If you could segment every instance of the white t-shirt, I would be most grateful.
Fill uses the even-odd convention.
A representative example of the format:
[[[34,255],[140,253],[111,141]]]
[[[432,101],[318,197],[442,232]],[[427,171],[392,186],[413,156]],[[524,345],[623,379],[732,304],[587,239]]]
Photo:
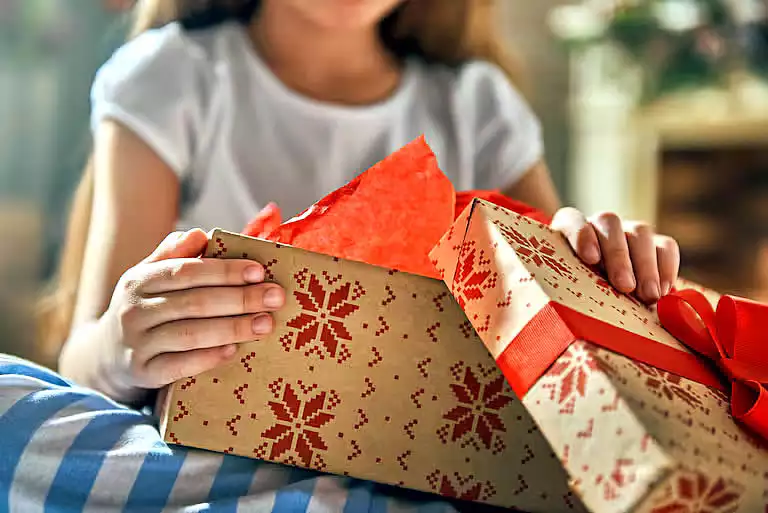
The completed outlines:
[[[179,175],[182,191],[182,206],[178,224],[180,229],[195,227],[240,230],[269,201],[277,202],[286,217],[293,216],[402,146],[423,134],[439,159],[438,163],[458,190],[499,188],[513,184],[524,172],[542,158],[543,148],[540,126],[533,113],[499,68],[485,62],[470,62],[456,69],[428,65],[414,60],[407,63],[400,86],[389,99],[371,106],[355,107],[319,103],[286,88],[257,55],[244,28],[232,22],[200,31],[185,31],[178,23],[145,33],[121,47],[98,73],[91,92],[93,130],[105,118],[115,119],[136,133]]]

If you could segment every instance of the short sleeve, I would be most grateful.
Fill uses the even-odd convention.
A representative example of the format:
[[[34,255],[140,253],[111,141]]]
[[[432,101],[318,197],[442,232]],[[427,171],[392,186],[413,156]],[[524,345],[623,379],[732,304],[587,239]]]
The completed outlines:
[[[472,123],[474,131],[475,153],[475,187],[481,189],[496,189],[508,187],[516,182],[533,166],[543,158],[544,147],[540,122],[524,98],[515,88],[501,69],[494,65],[486,62],[474,62],[466,65],[461,71],[460,84],[460,94],[464,95],[463,104],[472,111],[467,117]]]
[[[200,91],[204,72],[204,59],[194,53],[194,47],[178,24],[171,24],[162,28],[149,31],[130,41],[120,48],[97,72],[91,91],[91,126],[95,135],[100,123],[106,119],[114,119],[132,131],[146,143],[180,176],[184,176],[190,168],[195,150],[196,139],[202,124],[204,98]]]

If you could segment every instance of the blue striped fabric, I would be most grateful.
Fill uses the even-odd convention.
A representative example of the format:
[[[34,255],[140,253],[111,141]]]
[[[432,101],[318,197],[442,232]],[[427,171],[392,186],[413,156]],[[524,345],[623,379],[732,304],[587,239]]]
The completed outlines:
[[[140,413],[117,404],[97,393],[75,385],[52,372],[16,358],[0,355],[0,512],[49,513],[85,511],[104,513],[119,511],[155,512],[168,511],[233,513],[237,512],[376,513],[448,513],[456,511],[453,506],[430,496],[338,476],[333,476],[252,460],[169,446],[162,441],[152,419]]]

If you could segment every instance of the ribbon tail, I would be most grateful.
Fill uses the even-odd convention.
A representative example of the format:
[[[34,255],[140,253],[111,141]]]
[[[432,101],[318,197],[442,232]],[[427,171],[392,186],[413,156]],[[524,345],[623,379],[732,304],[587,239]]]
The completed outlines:
[[[762,384],[755,382],[741,382],[735,381],[732,388],[731,407],[733,417],[737,420],[741,422],[762,438],[768,441],[768,389]]]

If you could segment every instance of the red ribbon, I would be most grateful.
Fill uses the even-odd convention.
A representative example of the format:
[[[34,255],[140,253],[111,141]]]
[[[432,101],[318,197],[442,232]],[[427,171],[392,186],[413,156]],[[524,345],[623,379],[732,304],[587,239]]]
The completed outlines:
[[[731,385],[731,412],[733,417],[768,441],[768,305],[741,298],[726,296],[721,297],[716,312],[702,293],[692,290],[682,290],[663,297],[658,303],[658,315],[662,325],[674,336],[693,351],[714,363]]]

